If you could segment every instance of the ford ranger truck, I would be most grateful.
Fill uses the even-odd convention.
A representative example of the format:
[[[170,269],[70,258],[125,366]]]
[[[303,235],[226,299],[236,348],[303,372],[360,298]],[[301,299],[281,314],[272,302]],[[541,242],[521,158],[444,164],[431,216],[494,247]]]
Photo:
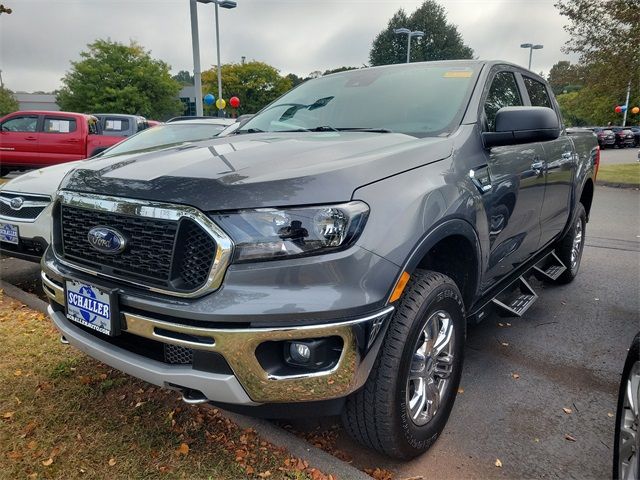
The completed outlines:
[[[570,283],[578,274],[599,160],[598,140],[590,130],[567,133],[551,89],[542,77],[508,62],[467,60],[392,65],[344,72],[308,81],[277,99],[229,136],[164,150],[85,162],[64,178],[53,206],[53,242],[42,259],[42,280],[50,301],[49,314],[64,340],[102,362],[148,382],[182,392],[186,402],[210,402],[227,409],[265,417],[341,414],[347,431],[360,442],[393,457],[407,459],[423,453],[438,439],[452,410],[461,375],[467,321],[480,321],[492,312],[521,317],[537,297],[531,275],[550,283]]]

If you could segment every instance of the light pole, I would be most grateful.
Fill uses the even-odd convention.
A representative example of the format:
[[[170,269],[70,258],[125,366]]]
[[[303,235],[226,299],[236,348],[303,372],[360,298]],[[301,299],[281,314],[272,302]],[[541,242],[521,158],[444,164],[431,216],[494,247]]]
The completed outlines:
[[[408,38],[407,54],[407,58],[406,63],[410,63],[411,40],[413,37],[420,38],[424,36],[424,32],[420,31],[412,31],[407,28],[399,28],[394,30],[394,34],[407,34]]]
[[[200,63],[199,40],[197,10],[197,4],[196,0],[190,0],[190,11],[191,23],[192,43],[194,70],[194,82],[195,96],[196,116],[203,116],[203,111],[202,92]]]
[[[528,69],[531,70],[532,55],[532,51],[535,49],[542,49],[543,45],[539,44],[525,43],[520,45],[521,48],[530,48]]]
[[[229,9],[235,8],[237,6],[237,2],[233,0],[197,0],[198,2],[203,3],[215,3],[215,19],[216,33],[217,55],[217,70],[218,90],[218,94],[217,98],[222,100],[222,83],[221,70],[220,51],[219,28],[218,7]],[[221,110],[218,111],[219,115],[221,114]]]

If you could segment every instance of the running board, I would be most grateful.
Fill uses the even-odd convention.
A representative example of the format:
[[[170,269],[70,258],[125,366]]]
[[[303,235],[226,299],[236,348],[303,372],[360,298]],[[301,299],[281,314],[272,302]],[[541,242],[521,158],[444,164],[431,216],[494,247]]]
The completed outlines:
[[[538,298],[538,296],[533,289],[525,279],[524,276],[520,276],[516,282],[518,284],[514,295],[513,291],[499,295],[492,300],[493,305],[497,307],[498,313],[502,316],[521,317],[531,306]]]
[[[567,268],[553,250],[552,252],[532,268],[532,270],[537,279],[543,281],[554,281],[558,278],[565,272]]]

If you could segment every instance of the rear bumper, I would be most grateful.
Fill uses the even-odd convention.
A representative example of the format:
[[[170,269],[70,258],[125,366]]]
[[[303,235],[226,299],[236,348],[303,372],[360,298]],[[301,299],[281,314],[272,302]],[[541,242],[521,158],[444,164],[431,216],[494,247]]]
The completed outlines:
[[[361,387],[366,380],[379,350],[393,307],[387,307],[373,314],[347,321],[299,326],[252,328],[209,328],[162,320],[123,309],[121,313],[123,322],[122,331],[143,340],[221,354],[230,367],[233,374],[214,373],[198,370],[192,365],[170,365],[119,347],[87,331],[68,320],[62,311],[65,301],[63,286],[42,272],[44,290],[52,302],[49,313],[55,325],[70,343],[91,356],[115,368],[156,385],[182,390],[196,390],[209,400],[214,402],[249,406],[266,403],[288,403],[317,401],[344,397]],[[315,371],[277,373],[259,361],[256,351],[263,344],[293,340],[315,339],[340,336],[342,345],[338,360],[325,370]]]

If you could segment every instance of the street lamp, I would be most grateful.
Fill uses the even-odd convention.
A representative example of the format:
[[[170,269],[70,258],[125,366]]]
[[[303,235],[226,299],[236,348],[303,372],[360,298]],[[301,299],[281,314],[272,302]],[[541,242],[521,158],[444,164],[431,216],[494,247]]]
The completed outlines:
[[[521,48],[530,48],[528,69],[531,70],[532,55],[532,51],[535,49],[542,49],[543,45],[539,44],[525,43],[520,45]]]
[[[220,50],[219,30],[218,7],[221,7],[227,9],[231,9],[237,7],[237,2],[234,0],[197,0],[198,2],[203,3],[215,3],[215,13],[216,33],[217,55],[217,69],[218,91],[218,99],[222,99],[222,82],[221,73]],[[219,110],[219,115],[221,114],[221,110]]]
[[[407,54],[407,58],[406,63],[410,63],[411,38],[420,38],[424,36],[424,32],[420,31],[412,31],[407,28],[399,28],[394,30],[394,34],[407,34],[408,38]]]

